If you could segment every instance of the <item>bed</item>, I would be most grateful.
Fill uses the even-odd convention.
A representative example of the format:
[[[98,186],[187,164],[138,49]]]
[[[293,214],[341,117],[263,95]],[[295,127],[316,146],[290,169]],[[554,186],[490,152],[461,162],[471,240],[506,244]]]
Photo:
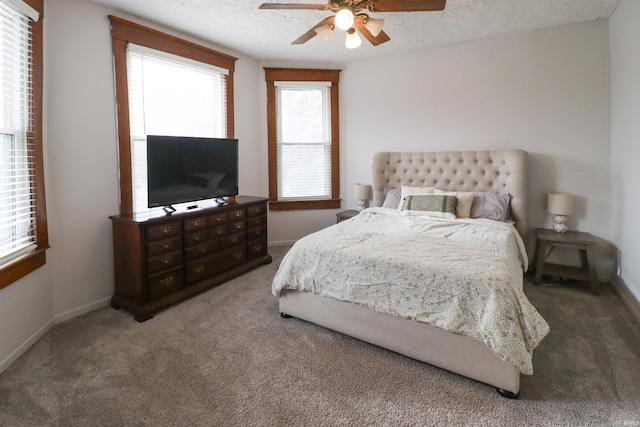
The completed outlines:
[[[549,331],[548,325],[526,298],[522,290],[523,275],[528,263],[525,247],[527,229],[526,176],[527,153],[522,150],[421,152],[415,153],[377,152],[372,159],[373,206],[355,217],[300,239],[285,256],[273,281],[272,292],[279,297],[279,311],[283,317],[296,317],[496,387],[501,396],[518,398],[521,374],[532,374],[532,351]],[[460,218],[474,195],[509,195],[508,215],[497,220],[491,217]],[[442,215],[429,212],[420,203],[431,204],[442,201]],[[453,199],[458,210],[453,218],[448,207]],[[400,209],[388,202],[403,195]]]

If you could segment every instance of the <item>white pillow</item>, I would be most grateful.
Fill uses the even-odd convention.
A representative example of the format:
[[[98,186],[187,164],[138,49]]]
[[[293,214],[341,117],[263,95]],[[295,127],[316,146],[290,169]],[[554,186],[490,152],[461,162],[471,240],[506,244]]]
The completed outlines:
[[[405,196],[414,195],[434,194],[434,187],[419,187],[405,186],[401,186],[401,194],[399,206],[398,205],[398,210],[402,211]]]
[[[474,192],[454,192],[446,191],[439,189],[434,189],[434,194],[453,196],[457,197],[458,201],[457,210],[457,214],[456,214],[458,218],[469,218],[475,194]]]
[[[401,189],[391,189],[387,191],[382,207],[385,208],[397,209],[400,203],[401,197]]]

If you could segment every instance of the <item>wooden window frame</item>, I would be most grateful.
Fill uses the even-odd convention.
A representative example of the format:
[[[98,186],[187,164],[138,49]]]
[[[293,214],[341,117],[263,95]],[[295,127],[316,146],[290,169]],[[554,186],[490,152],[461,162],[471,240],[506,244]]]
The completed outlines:
[[[114,61],[118,132],[119,170],[120,202],[120,215],[133,214],[133,200],[131,156],[131,144],[128,91],[127,68],[127,43],[132,43],[212,65],[228,70],[226,93],[227,121],[226,138],[234,138],[234,94],[233,77],[236,58],[162,32],[110,15],[112,44]]]
[[[44,10],[43,0],[22,0],[40,14],[38,22],[31,22],[32,42],[32,80],[33,84],[32,91],[32,120],[33,126],[32,133],[26,138],[33,138],[34,152],[34,181],[36,249],[7,263],[0,266],[0,290],[46,264],[46,251],[49,247],[44,174],[42,120],[43,114],[43,32]]]
[[[324,209],[340,209],[339,144],[339,108],[338,87],[340,70],[314,69],[268,68],[264,68],[267,88],[267,114],[268,136],[269,186],[269,210],[301,210]],[[277,150],[276,95],[275,82],[279,81],[312,82],[331,82],[330,92],[331,100],[331,198],[319,200],[278,200]]]

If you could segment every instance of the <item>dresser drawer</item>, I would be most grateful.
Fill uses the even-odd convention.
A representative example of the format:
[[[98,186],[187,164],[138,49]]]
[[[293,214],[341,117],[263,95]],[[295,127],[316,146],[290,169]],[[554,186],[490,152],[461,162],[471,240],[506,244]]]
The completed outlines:
[[[208,233],[209,239],[217,239],[224,236],[228,234],[227,225],[224,225],[215,227],[209,229]]]
[[[264,216],[250,217],[247,221],[247,228],[251,229],[252,228],[265,226],[267,221],[266,220],[266,215],[262,215]]]
[[[186,248],[185,249],[185,260],[188,261],[194,260],[210,254],[218,250],[219,250],[219,246],[218,241],[212,240],[202,243]]]
[[[266,238],[262,238],[255,240],[250,241],[247,245],[247,255],[249,260],[254,259],[267,253],[267,243]]]
[[[266,205],[262,205],[252,206],[247,208],[247,215],[248,217],[252,217],[266,214],[267,210],[267,209]]]
[[[244,220],[240,221],[237,221],[229,224],[228,227],[228,232],[230,233],[234,233],[245,230],[246,226],[246,224]]]
[[[228,212],[222,212],[211,215],[208,216],[208,224],[210,225],[223,224],[229,221]]]
[[[167,224],[147,227],[146,232],[146,237],[147,241],[151,241],[163,239],[168,237],[175,236],[179,235],[182,231],[182,226],[181,222],[174,222]]]
[[[185,234],[184,238],[184,242],[185,248],[205,242],[209,239],[208,230],[202,230],[195,232]]]
[[[200,230],[206,228],[208,224],[208,216],[202,216],[200,217],[194,218],[187,220],[183,221],[184,232],[187,232],[196,230]]]
[[[171,252],[147,258],[147,273],[152,274],[169,268],[178,265],[182,263],[182,250],[179,251]]]
[[[152,256],[174,251],[182,249],[182,239],[181,235],[176,237],[170,238],[146,244],[146,252],[147,256]]]
[[[243,246],[235,247],[228,250],[187,263],[185,273],[186,286],[200,281],[230,269],[245,262],[246,258],[246,249],[244,245]]]
[[[244,243],[246,239],[246,235],[243,233],[236,233],[219,239],[219,245],[220,249],[226,249]]]
[[[237,209],[230,211],[229,212],[229,221],[233,221],[246,218],[246,212],[244,208],[239,208],[241,209]]]
[[[182,288],[183,286],[183,270],[181,266],[149,276],[147,280],[148,298],[149,301],[155,300],[162,297],[170,294]]]
[[[265,227],[261,227],[259,228],[252,228],[247,231],[247,238],[248,240],[252,240],[260,238],[265,238],[267,234],[267,228]]]

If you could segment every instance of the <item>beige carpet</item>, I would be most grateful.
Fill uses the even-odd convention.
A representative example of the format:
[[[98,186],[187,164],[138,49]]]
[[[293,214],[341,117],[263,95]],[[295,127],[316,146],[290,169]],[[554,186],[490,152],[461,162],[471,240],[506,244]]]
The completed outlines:
[[[56,326],[0,376],[0,426],[233,426],[237,425],[300,426],[383,425],[387,426],[472,425],[476,426],[553,425],[579,426],[600,425],[640,425],[640,327],[614,292],[605,285],[599,298],[591,295],[586,285],[569,283],[538,286],[525,283],[525,292],[551,326],[551,332],[534,352],[534,376],[523,376],[519,401],[501,398],[492,387],[447,372],[296,319],[283,319],[278,315],[277,300],[269,294],[270,281],[286,248],[271,248],[275,262],[164,311],[145,323],[137,323],[129,313],[105,308]]]

